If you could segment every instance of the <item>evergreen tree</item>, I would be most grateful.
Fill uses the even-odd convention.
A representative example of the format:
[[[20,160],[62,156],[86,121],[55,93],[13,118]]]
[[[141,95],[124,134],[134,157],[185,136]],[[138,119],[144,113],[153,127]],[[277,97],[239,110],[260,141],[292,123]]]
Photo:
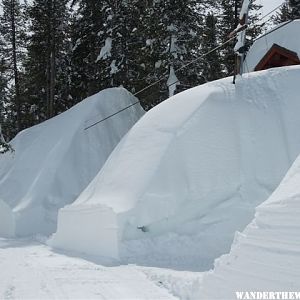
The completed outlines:
[[[149,17],[148,13],[154,11],[150,9],[154,5],[154,1],[140,0],[126,1],[122,0],[114,1],[111,0],[103,1],[101,6],[98,2],[82,0],[79,3],[78,16],[74,21],[73,49],[72,62],[73,69],[72,76],[72,93],[80,100],[107,87],[112,87],[123,86],[134,93],[144,87],[148,84],[147,75],[150,70],[147,67],[149,57],[146,48],[149,47],[152,49],[152,40],[146,38],[149,29],[145,26],[145,20]],[[153,25],[155,22],[149,20],[150,27],[155,32]],[[154,62],[151,66],[151,72],[153,73]]]
[[[273,17],[273,23],[276,25],[287,21],[290,20],[290,15],[289,6],[287,1],[285,1],[279,12],[274,16]]]
[[[206,82],[222,78],[221,61],[220,54],[219,56],[219,51],[214,51],[206,56],[202,61],[203,63],[203,70],[201,74]],[[205,26],[203,35],[202,48],[202,53],[206,53],[218,46],[217,39],[217,31],[216,27],[217,19],[213,14],[214,13],[209,13],[205,19]]]
[[[0,61],[0,153],[4,153],[10,150],[12,150],[11,146],[6,142],[3,131],[2,130],[2,126],[10,127],[11,124],[9,124],[10,120],[8,120],[6,114],[7,100],[8,80],[6,76],[6,70],[7,68],[6,63],[4,57],[2,57]],[[3,46],[3,42],[4,41],[0,40],[0,50],[2,50]]]
[[[300,17],[300,0],[289,0],[289,4],[290,8],[291,19],[299,19]]]
[[[195,85],[201,82],[201,76],[191,68],[187,68],[175,74],[183,65],[197,57],[200,47],[202,20],[199,16],[199,1],[189,0],[184,1],[140,0],[127,1],[121,0],[116,1],[110,0],[103,1],[100,6],[97,1],[78,0],[77,18],[74,18],[72,39],[73,43],[72,64],[72,94],[78,101],[104,88],[122,85],[129,90],[134,93],[163,77],[163,80],[138,96],[146,109],[150,108],[161,101],[167,98],[169,93],[177,92]],[[168,92],[167,85],[171,85]],[[178,77],[180,84],[176,82]]]
[[[72,42],[71,64],[72,68],[71,79],[71,94],[75,101],[78,102],[91,95],[108,86],[108,83],[103,82],[103,78],[100,78],[100,63],[97,59],[101,48],[101,39],[100,35],[103,34],[106,21],[104,18],[106,6],[105,1],[103,1],[100,6],[98,0],[80,0],[75,3],[78,5],[78,9],[74,13],[72,20],[71,38]]]
[[[144,1],[134,0],[132,1],[107,1],[107,4],[104,9],[104,19],[106,20],[102,27],[103,29],[99,34],[101,41],[101,49],[98,53],[96,61],[102,67],[100,71],[100,78],[109,86],[123,86],[134,93],[138,88],[138,83],[141,78],[139,73],[143,72],[143,65],[141,65],[141,46],[143,42],[140,20],[143,20],[144,15],[143,11],[145,8],[146,3]]]
[[[28,15],[31,20],[30,30],[32,33],[29,39],[28,52],[28,56],[26,64],[26,75],[28,79],[26,83],[27,98],[29,102],[28,116],[35,124],[65,110],[73,104],[70,97],[70,64],[68,55],[70,46],[68,34],[68,15],[67,0],[34,0],[28,11]]]
[[[19,0],[3,0],[2,3],[3,13],[0,18],[0,32],[2,47],[0,48],[1,52],[1,56],[4,60],[6,65],[5,71],[6,77],[11,83],[11,91],[10,106],[13,111],[11,113],[13,117],[15,117],[16,124],[15,133],[22,129],[21,121],[22,103],[22,96],[20,80],[20,69],[22,65],[24,57],[25,37],[26,39],[25,30],[25,20],[22,6]]]
[[[3,56],[0,61],[0,126],[4,124],[5,122],[5,117],[6,113],[5,110],[7,98],[7,88],[8,90],[7,82],[8,82],[7,78],[5,74],[6,72],[6,66],[5,61]],[[0,51],[3,46],[3,42],[2,44],[0,39]],[[1,140],[4,140],[4,138],[2,134],[2,129],[0,139]],[[1,145],[1,141],[0,142]]]
[[[279,12],[280,13],[277,13],[273,19],[274,24],[279,24],[283,22],[300,18],[300,0],[285,0],[285,1]]]
[[[198,56],[201,37],[201,30],[202,20],[198,13],[197,5],[200,5],[200,1],[187,0],[185,1],[159,1],[153,1],[152,5],[148,6],[147,14],[143,23],[145,27],[144,30],[145,43],[143,57],[147,58],[144,63],[146,72],[145,82],[149,84],[160,78],[166,77],[161,83],[152,87],[150,91],[147,91],[150,96],[145,95],[145,101],[150,107],[163,100],[175,93],[196,85],[201,81],[196,70],[197,66],[186,68],[181,68],[186,64],[190,62]]]

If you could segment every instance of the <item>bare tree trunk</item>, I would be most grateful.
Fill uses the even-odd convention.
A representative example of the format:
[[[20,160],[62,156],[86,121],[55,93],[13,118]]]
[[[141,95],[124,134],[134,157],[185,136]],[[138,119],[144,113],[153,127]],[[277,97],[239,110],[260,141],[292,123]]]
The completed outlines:
[[[17,111],[17,130],[20,131],[21,129],[21,109],[20,92],[19,75],[17,63],[17,55],[16,34],[15,13],[15,0],[11,0],[11,20],[12,40],[12,45],[13,65],[14,76],[15,90],[15,100]]]
[[[47,70],[47,118],[51,118],[54,114],[53,109],[54,104],[55,88],[56,67],[55,58],[56,55],[55,50],[56,47],[55,42],[55,26],[54,22],[55,16],[54,17],[55,9],[54,11],[55,0],[48,0],[48,22],[49,29],[47,41],[48,45]]]
[[[56,7],[55,9],[56,0],[52,0],[51,2],[52,12],[52,17],[50,27],[51,41],[51,45],[50,66],[50,92],[49,113],[49,118],[53,117],[54,113],[54,108],[53,110],[54,104],[55,88],[56,68],[56,47],[55,34],[56,26],[59,24],[55,24],[55,17]]]
[[[54,113],[53,107],[54,105],[55,87],[55,65],[55,42],[53,37],[52,39],[52,48],[50,56],[50,81],[49,105],[49,118],[53,117]]]

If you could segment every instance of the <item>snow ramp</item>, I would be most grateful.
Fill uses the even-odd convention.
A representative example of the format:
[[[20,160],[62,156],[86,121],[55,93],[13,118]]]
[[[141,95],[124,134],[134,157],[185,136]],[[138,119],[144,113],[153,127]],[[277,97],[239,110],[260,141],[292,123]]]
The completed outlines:
[[[58,228],[49,243],[56,247],[101,255],[106,255],[109,251],[113,257],[120,257],[122,261],[167,267],[204,270],[212,267],[214,259],[229,251],[236,230],[242,230],[253,219],[255,207],[266,199],[277,186],[300,151],[300,138],[299,134],[300,118],[299,83],[300,67],[287,67],[247,74],[233,85],[231,78],[220,80],[191,89],[176,95],[154,108],[144,115],[121,141],[98,174],[72,205],[67,206],[59,211]],[[100,224],[100,220],[108,219],[107,224]]]
[[[236,233],[236,237],[229,254],[222,256],[216,260],[214,269],[204,275],[201,289],[194,295],[193,299],[237,299],[236,292],[239,292],[241,299],[264,299],[295,299],[299,298],[300,280],[300,220],[299,216],[300,212],[300,155],[295,162],[279,186],[267,201],[256,208],[256,212],[254,220],[250,223],[242,233]],[[250,291],[257,292],[256,296],[249,297]],[[289,294],[286,292],[297,292],[298,296]],[[263,295],[262,291],[272,292],[267,295]]]
[[[58,209],[73,202],[99,171],[109,155],[122,137],[143,114],[143,110],[139,104],[135,105],[113,117],[89,128],[89,126],[110,115],[136,102],[138,100],[123,88],[114,88],[105,90],[88,98],[60,115],[38,125],[20,132],[11,142],[14,152],[0,156],[0,236],[24,236],[38,233],[49,234],[56,230]]]

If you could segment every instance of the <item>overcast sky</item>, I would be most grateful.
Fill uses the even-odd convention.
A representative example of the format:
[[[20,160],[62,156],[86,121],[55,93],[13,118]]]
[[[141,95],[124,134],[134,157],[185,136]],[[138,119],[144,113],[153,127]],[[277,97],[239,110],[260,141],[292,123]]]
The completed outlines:
[[[257,0],[257,3],[263,5],[262,12],[263,15],[266,14],[280,4],[285,0]],[[0,12],[2,12],[1,5],[0,7]],[[2,4],[2,0],[0,0],[0,4]]]

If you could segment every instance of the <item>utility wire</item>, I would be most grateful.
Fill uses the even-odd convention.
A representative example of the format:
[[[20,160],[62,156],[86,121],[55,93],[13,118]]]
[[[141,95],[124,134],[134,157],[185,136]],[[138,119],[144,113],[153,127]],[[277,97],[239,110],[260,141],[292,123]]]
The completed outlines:
[[[254,42],[260,39],[265,37],[271,33],[272,33],[285,26],[294,21],[294,19],[290,19],[292,20],[287,21],[284,23],[276,27],[272,30],[269,31],[255,39],[254,38]]]
[[[282,3],[276,7],[268,13],[261,18],[256,22],[254,23],[256,23],[262,20],[273,13],[274,12],[284,5],[285,3],[284,2]]]
[[[229,43],[236,38],[236,34],[230,38],[220,45],[212,49],[186,64],[179,68],[174,71],[177,72],[187,67],[210,54],[220,49]],[[133,103],[100,120],[84,128],[84,130],[91,128],[96,125],[103,122],[120,113],[140,103],[140,101],[137,101]],[[137,92],[132,95],[136,96],[154,86],[159,83],[163,80],[165,79],[167,74],[165,73],[162,77],[151,84],[143,88]],[[285,4],[283,2],[271,11],[262,17],[250,26],[246,28],[251,28],[255,26],[261,21],[265,18],[273,13],[277,10],[282,6]],[[285,26],[292,21],[293,20],[291,20],[278,27],[262,36],[262,37],[273,32],[284,26]],[[167,86],[168,88],[179,82],[179,80],[173,82]],[[260,37],[253,41],[255,41],[261,37]]]
[[[126,110],[131,107],[139,103],[139,101],[137,101],[128,106],[108,116],[96,122],[85,128],[83,129],[86,130],[102,122],[103,122],[108,119],[120,113],[125,110]]]
[[[221,48],[236,38],[233,36],[222,44],[216,47],[205,53],[199,57],[191,61],[185,65],[175,70],[177,72],[185,68],[199,60],[208,55]],[[84,128],[84,130],[86,130],[96,125],[105,121],[110,118],[139,103],[141,102],[137,101],[116,112],[92,124]],[[166,78],[166,74],[161,77],[161,78],[149,85],[135,93],[132,95],[136,96],[153,86],[154,86],[159,83]],[[173,82],[167,86],[168,88],[179,82],[179,80]]]

